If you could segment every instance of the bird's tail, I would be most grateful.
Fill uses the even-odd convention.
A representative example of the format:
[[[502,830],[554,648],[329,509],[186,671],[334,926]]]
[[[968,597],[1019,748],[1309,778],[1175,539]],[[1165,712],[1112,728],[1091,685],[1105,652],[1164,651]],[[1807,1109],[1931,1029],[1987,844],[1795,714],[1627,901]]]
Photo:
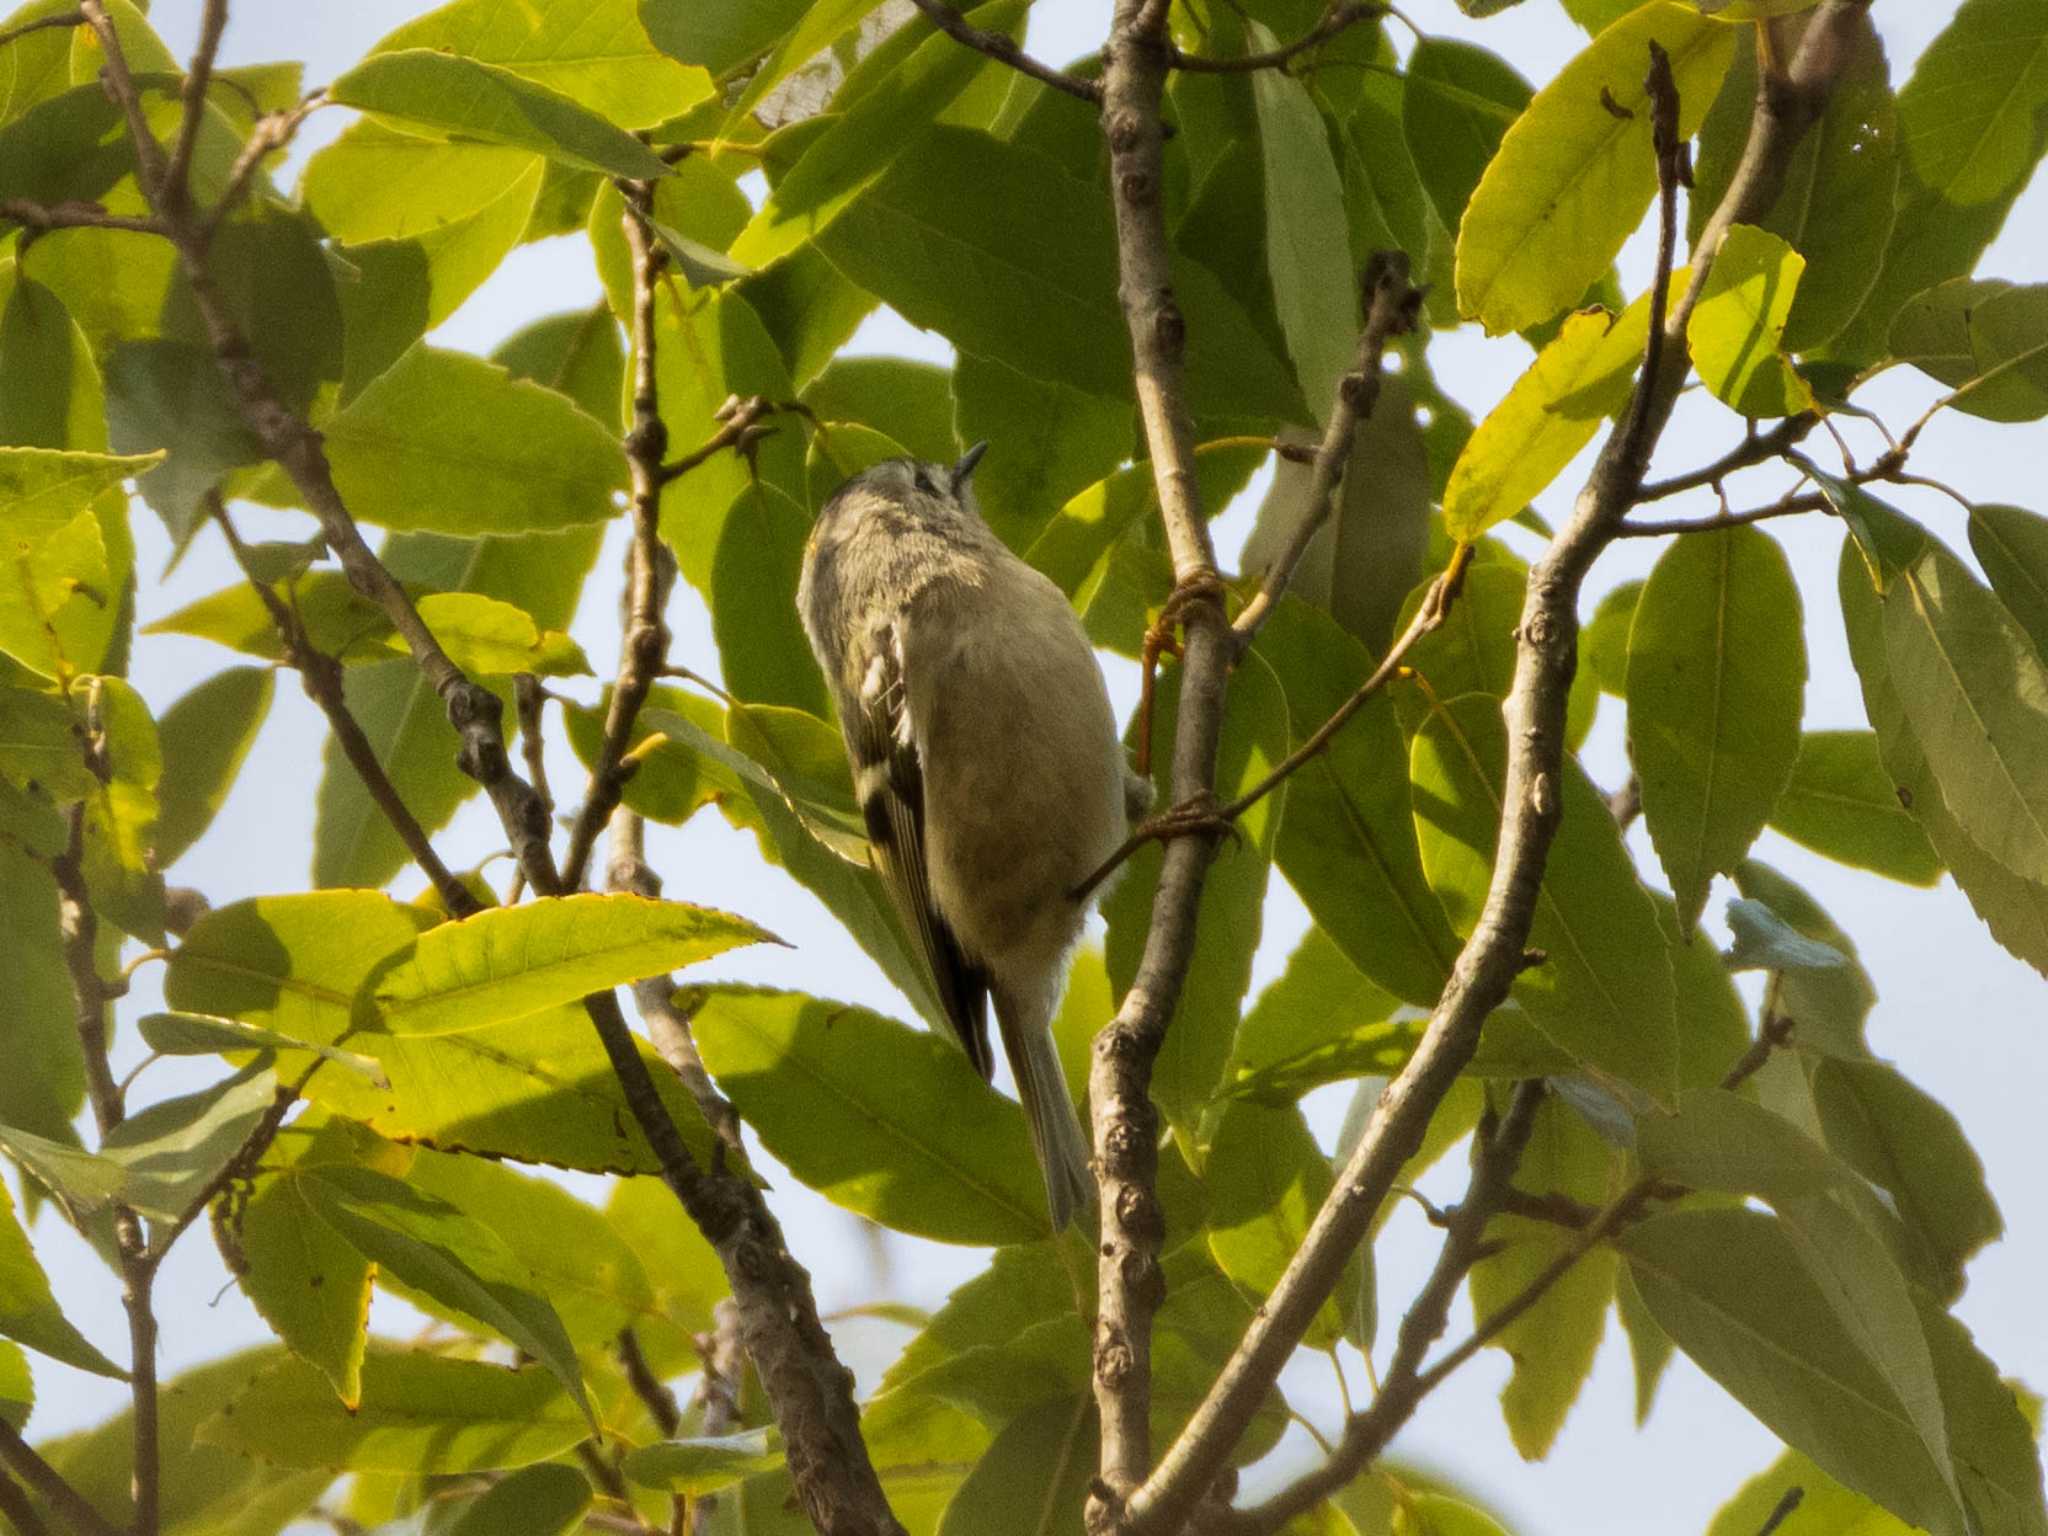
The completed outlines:
[[[1016,1082],[1036,1155],[1044,1177],[1053,1232],[1062,1232],[1076,1211],[1092,1204],[1096,1187],[1089,1170],[1090,1147],[1069,1094],[1052,1036],[1042,1024],[1018,1028],[999,1008],[1000,1031]]]

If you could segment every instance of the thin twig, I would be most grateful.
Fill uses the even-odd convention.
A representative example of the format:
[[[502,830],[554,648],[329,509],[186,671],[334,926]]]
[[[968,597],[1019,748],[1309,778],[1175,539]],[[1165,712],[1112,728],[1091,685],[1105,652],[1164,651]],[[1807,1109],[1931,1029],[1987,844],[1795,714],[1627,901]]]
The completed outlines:
[[[144,190],[178,251],[184,275],[217,360],[235,395],[240,415],[268,457],[285,470],[316,519],[354,588],[380,606],[441,701],[461,741],[457,764],[489,794],[514,852],[535,890],[555,894],[559,883],[548,841],[551,826],[536,793],[513,768],[506,750],[499,697],[467,676],[446,653],[417,612],[408,594],[368,546],[333,479],[319,432],[279,398],[212,275],[207,260],[208,224],[190,207],[162,196],[167,168],[163,149],[148,124],[118,36],[100,0],[84,0],[81,8],[103,45],[103,77],[127,120]]]
[[[1753,509],[1724,513],[1701,519],[1674,519],[1624,522],[1615,532],[1618,538],[1658,537],[1710,532],[1760,523],[1782,517],[1819,511],[1832,513],[1833,507],[1827,497],[1819,493],[1806,493]]]
[[[380,762],[374,747],[347,704],[340,661],[313,645],[300,617],[255,570],[250,550],[240,536],[217,492],[208,492],[204,506],[220,527],[233,557],[268,612],[279,636],[286,662],[298,673],[304,694],[322,711],[339,746],[371,799],[431,883],[450,914],[463,918],[481,910],[481,903],[456,874],[445,865]]]
[[[965,20],[961,13],[943,0],[913,0],[918,8],[935,26],[960,43],[1058,91],[1098,107],[1102,99],[1101,84],[1051,67],[1024,53],[1016,41],[1007,35],[976,27]]]
[[[189,171],[196,143],[205,117],[208,90],[228,16],[227,0],[205,0],[199,40],[182,87],[182,112],[178,134],[158,195],[174,206],[183,206],[189,201]]]
[[[1298,56],[1324,43],[1359,21],[1381,19],[1391,13],[1391,8],[1383,4],[1359,3],[1333,4],[1312,28],[1297,39],[1271,50],[1236,56],[1211,56],[1186,54],[1177,47],[1169,46],[1170,68],[1194,72],[1229,73],[1286,68]]]
[[[1359,424],[1371,418],[1380,392],[1385,353],[1393,337],[1413,330],[1423,296],[1410,282],[1407,257],[1400,252],[1380,252],[1368,263],[1362,284],[1367,313],[1353,366],[1338,382],[1326,430],[1316,452],[1300,518],[1286,546],[1266,573],[1260,590],[1239,613],[1233,625],[1241,650],[1249,646],[1284,592],[1309,545],[1330,518]]]
[[[209,244],[222,221],[228,217],[247,195],[264,160],[289,144],[305,120],[315,111],[329,103],[325,88],[312,92],[293,108],[259,116],[231,168],[224,191],[203,225],[202,239]]]
[[[19,1484],[4,1473],[0,1473],[0,1513],[13,1527],[18,1536],[50,1536],[50,1529]]]
[[[1822,419],[1817,413],[1808,412],[1787,418],[1767,433],[1750,433],[1741,444],[1713,462],[1694,471],[1645,484],[1637,494],[1637,505],[1645,504],[1693,490],[1717,485],[1729,475],[1781,456],[1801,442]]]
[[[620,1331],[617,1342],[617,1350],[621,1366],[629,1386],[646,1409],[663,1437],[673,1438],[681,1425],[681,1414],[675,1396],[653,1371],[634,1329],[630,1325]]]
[[[1772,1536],[1803,1503],[1806,1491],[1800,1486],[1793,1486],[1785,1492],[1758,1531],[1757,1536]]]
[[[25,36],[47,29],[74,28],[83,25],[86,19],[82,11],[74,10],[31,20],[0,31],[0,48],[10,44]]]
[[[96,202],[73,200],[52,204],[42,204],[20,199],[0,199],[0,218],[18,222],[37,232],[69,228],[96,228],[159,235],[169,233],[156,219],[112,214]]]

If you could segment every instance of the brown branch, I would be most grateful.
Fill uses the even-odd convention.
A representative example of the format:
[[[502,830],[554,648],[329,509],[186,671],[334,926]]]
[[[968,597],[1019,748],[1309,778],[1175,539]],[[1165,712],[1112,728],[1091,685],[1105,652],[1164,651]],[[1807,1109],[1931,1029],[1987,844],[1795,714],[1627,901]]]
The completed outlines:
[[[1328,424],[1314,457],[1301,517],[1284,549],[1266,573],[1261,589],[1240,612],[1233,625],[1240,649],[1248,648],[1284,592],[1308,546],[1332,515],[1342,476],[1349,461],[1358,424],[1371,418],[1380,392],[1385,352],[1392,338],[1414,329],[1423,294],[1410,283],[1408,259],[1400,252],[1380,252],[1368,263],[1362,283],[1367,312],[1353,368],[1339,380]]]
[[[0,1419],[0,1461],[24,1484],[42,1497],[57,1515],[80,1536],[126,1536],[91,1504],[25,1440],[12,1425]]]
[[[204,0],[200,37],[182,87],[182,112],[178,136],[159,189],[160,198],[174,206],[184,207],[189,201],[189,171],[196,143],[205,117],[208,91],[228,15],[227,0]]]
[[[1503,1000],[1520,969],[1547,858],[1560,820],[1566,702],[1576,665],[1577,599],[1586,575],[1642,486],[1643,469],[1686,376],[1685,326],[1728,227],[1774,199],[1787,159],[1824,104],[1828,88],[1845,55],[1844,34],[1863,14],[1865,0],[1823,0],[1791,70],[1798,91],[1768,87],[1760,97],[1744,164],[1694,253],[1694,282],[1653,328],[1646,363],[1623,427],[1611,436],[1568,518],[1530,572],[1517,637],[1515,676],[1503,710],[1510,745],[1499,840],[1486,902],[1414,1054],[1389,1086],[1307,1235],[1210,1392],[1150,1478],[1126,1503],[1125,1532],[1138,1536],[1175,1531],[1212,1481],[1357,1246],[1435,1110],[1476,1049],[1481,1024]],[[1668,294],[1679,155],[1663,133],[1659,288]],[[1652,90],[1670,80],[1653,62]]]
[[[68,29],[84,25],[86,19],[82,11],[74,10],[31,20],[0,31],[0,48],[10,44],[25,36],[44,30],[61,28]]]
[[[208,224],[188,206],[165,199],[165,155],[146,119],[118,37],[100,0],[85,0],[81,7],[104,49],[103,79],[127,118],[144,191],[178,251],[182,269],[219,364],[234,393],[243,420],[267,456],[288,473],[355,589],[381,607],[442,702],[461,741],[457,764],[489,794],[520,865],[536,890],[554,894],[560,886],[548,844],[549,821],[537,793],[513,770],[505,744],[498,696],[469,678],[448,656],[420,617],[403,588],[370,549],[334,483],[319,433],[278,397],[212,276],[207,261]]]
[[[1729,475],[1781,456],[1799,444],[1823,420],[1817,413],[1808,412],[1787,418],[1767,433],[1750,433],[1741,444],[1713,462],[1694,471],[1645,484],[1636,495],[1638,505],[1668,498],[1691,490],[1717,486]]]
[[[1395,1353],[1372,1407],[1348,1420],[1342,1437],[1323,1463],[1253,1509],[1241,1512],[1229,1522],[1233,1530],[1273,1532],[1349,1483],[1378,1453],[1422,1394],[1418,1387],[1427,1350],[1444,1332],[1451,1306],[1472,1268],[1491,1251],[1484,1232],[1491,1218],[1512,1196],[1511,1181],[1533,1132],[1536,1113],[1546,1095],[1542,1082],[1517,1084],[1505,1117],[1497,1120],[1490,1111],[1474,1139],[1471,1176],[1464,1199],[1443,1218],[1448,1231],[1431,1274],[1408,1309],[1398,1331]]]
[[[1833,512],[1832,502],[1820,492],[1787,497],[1762,507],[1738,512],[1727,512],[1704,518],[1623,522],[1616,530],[1616,538],[1658,537],[1717,531],[1729,528],[1751,525],[1781,517],[1818,511]]]
[[[109,212],[96,202],[81,200],[69,200],[53,204],[42,204],[20,199],[0,199],[0,218],[16,221],[36,232],[68,228],[94,228],[162,235],[168,231],[155,219],[117,215]]]
[[[1103,89],[1100,84],[1051,67],[1023,52],[1018,43],[1007,35],[975,27],[945,0],[913,0],[919,10],[939,29],[962,44],[1056,90],[1092,105],[1100,105]]]
[[[1191,420],[1182,391],[1186,324],[1176,302],[1165,217],[1162,104],[1170,50],[1162,0],[1118,0],[1104,57],[1102,126],[1111,152],[1111,184],[1118,243],[1119,296],[1132,346],[1134,379],[1186,636],[1182,689],[1171,764],[1174,802],[1198,803],[1211,796],[1233,641],[1220,599],[1215,560],[1199,501]],[[1150,1460],[1151,1326],[1164,1290],[1157,1257],[1164,1226],[1156,1194],[1158,1117],[1148,1095],[1151,1073],[1193,957],[1199,898],[1213,850],[1208,838],[1184,837],[1168,843],[1140,964],[1117,1015],[1096,1037],[1090,1073],[1094,1160],[1102,1216],[1093,1378],[1101,1425],[1100,1474],[1091,1491],[1087,1518],[1091,1532],[1119,1526],[1124,1500],[1145,1476]]]
[[[341,662],[312,644],[300,617],[255,570],[249,549],[234,526],[218,493],[208,492],[205,506],[220,526],[234,558],[270,616],[280,638],[286,662],[298,672],[303,692],[324,714],[340,748],[369,795],[452,914],[462,918],[481,910],[481,903],[455,873],[446,866],[379,761],[375,749],[347,704]]]
[[[681,1414],[675,1396],[654,1372],[633,1328],[629,1325],[620,1332],[617,1342],[618,1357],[628,1385],[646,1409],[663,1437],[674,1438],[681,1424]]]
[[[1378,20],[1390,14],[1390,7],[1384,4],[1358,3],[1332,4],[1314,26],[1300,37],[1284,45],[1264,52],[1228,57],[1186,54],[1177,47],[1169,45],[1169,67],[1185,71],[1218,73],[1284,69],[1298,56],[1328,41],[1342,31],[1362,20]]]
[[[0,1516],[4,1516],[19,1536],[49,1536],[49,1527],[43,1520],[40,1513],[18,1483],[4,1473],[0,1473]]]

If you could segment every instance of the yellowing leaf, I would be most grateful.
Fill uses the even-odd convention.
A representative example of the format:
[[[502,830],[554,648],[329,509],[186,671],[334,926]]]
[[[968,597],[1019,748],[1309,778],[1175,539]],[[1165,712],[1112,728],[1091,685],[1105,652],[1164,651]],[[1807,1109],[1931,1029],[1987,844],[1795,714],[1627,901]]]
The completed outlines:
[[[1673,0],[1652,0],[1605,30],[1546,86],[1509,130],[1467,207],[1458,242],[1456,280],[1460,312],[1496,335],[1546,321],[1582,296],[1612,262],[1657,192],[1651,105],[1644,82],[1653,40],[1668,52],[1681,105],[1680,135],[1690,138],[1703,120],[1732,56],[1738,30]]]
[[[1779,418],[1813,409],[1812,390],[1783,357],[1780,347],[1806,260],[1776,235],[1740,223],[1729,230],[1688,325],[1689,349],[1701,377],[1714,394],[1745,416]]]

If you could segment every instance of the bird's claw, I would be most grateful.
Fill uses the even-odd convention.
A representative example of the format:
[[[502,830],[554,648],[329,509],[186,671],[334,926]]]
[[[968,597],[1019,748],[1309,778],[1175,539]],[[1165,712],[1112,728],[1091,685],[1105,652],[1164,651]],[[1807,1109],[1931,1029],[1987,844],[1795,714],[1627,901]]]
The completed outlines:
[[[1242,845],[1244,833],[1213,794],[1202,793],[1180,802],[1142,824],[1138,833],[1147,838],[1164,842],[1187,836],[1229,837],[1235,845]]]

